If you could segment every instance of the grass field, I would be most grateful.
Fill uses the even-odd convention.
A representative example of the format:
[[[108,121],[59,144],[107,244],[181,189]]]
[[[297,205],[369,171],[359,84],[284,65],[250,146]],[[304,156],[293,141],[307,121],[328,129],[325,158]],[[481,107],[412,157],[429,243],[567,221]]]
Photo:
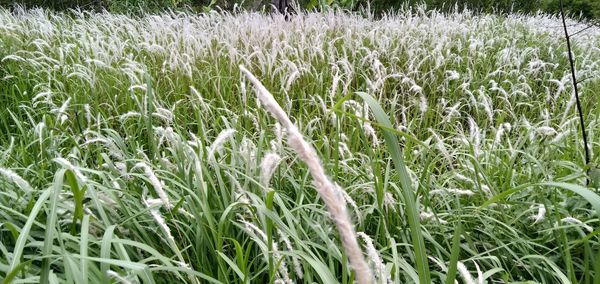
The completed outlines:
[[[249,13],[193,15],[179,12],[135,17],[104,13],[0,10],[0,177],[0,277],[6,283],[283,283],[347,283],[371,277],[374,283],[487,283],[600,283],[600,197],[586,183],[586,166],[561,21],[556,16],[478,15],[463,11],[445,15],[418,9],[377,19],[339,12],[301,14],[286,22],[283,17]],[[591,28],[573,38],[581,95],[592,161],[598,163],[600,124],[600,28]],[[573,32],[584,26],[571,20],[568,26]]]

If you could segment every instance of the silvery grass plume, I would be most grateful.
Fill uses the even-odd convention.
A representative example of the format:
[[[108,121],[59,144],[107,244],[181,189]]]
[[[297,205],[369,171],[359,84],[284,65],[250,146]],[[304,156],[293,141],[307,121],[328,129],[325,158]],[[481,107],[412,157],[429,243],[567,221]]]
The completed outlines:
[[[214,156],[216,152],[220,150],[228,139],[232,137],[236,130],[232,129],[226,129],[222,131],[221,131],[216,138],[209,148],[208,153],[208,157],[211,162],[216,164],[216,160]]]
[[[429,191],[429,195],[437,195],[450,194],[461,195],[472,196],[475,194],[474,192],[470,190],[466,190],[453,188],[448,188],[450,189],[437,189]]]
[[[547,126],[541,126],[536,129],[537,133],[541,134],[543,136],[553,136],[557,134],[557,132],[554,128]]]
[[[425,211],[421,211],[419,216],[421,221],[425,221],[433,218],[436,217],[434,213],[429,210]],[[448,223],[448,222],[439,218],[436,218],[436,219],[439,223],[443,225]]]
[[[531,219],[534,219],[534,224],[535,224],[543,220],[545,216],[546,213],[546,209],[544,204],[539,204],[538,207],[538,212],[535,216],[531,216]]]
[[[56,116],[58,120],[59,120],[61,125],[68,119],[68,116],[65,114],[68,107],[70,103],[71,99],[70,96],[61,106],[60,108],[56,109],[52,109],[51,113],[56,113]]]
[[[280,163],[282,159],[278,154],[274,153],[267,153],[263,159],[260,165],[261,172],[260,175],[260,180],[261,184],[265,186],[268,190],[271,178]]]
[[[173,112],[170,110],[165,108],[159,107],[156,110],[156,112],[152,113],[152,116],[156,117],[162,120],[165,124],[166,125],[171,125],[173,121],[174,117]]]
[[[33,189],[29,183],[20,176],[13,171],[9,169],[0,168],[0,175],[4,176],[5,178],[14,183],[20,188],[28,193],[32,192],[34,190]]]
[[[573,217],[566,217],[562,219],[561,218],[561,222],[578,225],[582,227],[589,232],[593,232],[594,228],[584,223],[580,220]]]
[[[164,205],[161,200],[153,199],[145,199],[146,192],[144,192],[142,200],[144,204],[149,210],[150,213],[157,223],[165,236],[168,243],[171,248],[175,253],[179,261],[174,261],[179,266],[185,269],[189,269],[191,267],[186,263],[184,258],[180,251],[168,225],[157,207],[163,206]],[[197,279],[190,274],[189,278],[193,284],[199,283]]]
[[[386,273],[385,266],[378,252],[373,243],[373,240],[368,235],[363,232],[358,232],[357,235],[362,238],[366,245],[368,255],[370,259],[374,266],[376,275],[380,283],[393,283],[389,277],[386,277]]]
[[[303,273],[302,266],[297,257],[292,257],[293,264],[294,266],[294,270],[296,274],[296,278],[303,279],[304,275]],[[280,230],[277,230],[277,232],[280,237],[283,241],[288,251],[293,252],[294,250],[292,245],[288,237],[285,233]]]
[[[67,169],[72,171],[77,178],[78,179],[83,183],[87,183],[87,177],[82,174],[81,171],[70,162],[67,159],[60,157],[54,159],[55,162],[59,164],[63,167]]]
[[[86,121],[88,126],[91,125],[92,116],[89,104],[85,104],[84,107]]]
[[[348,193],[338,185],[334,183],[334,187],[335,185],[337,191],[341,194],[347,205],[348,203],[352,208],[357,219],[358,219],[359,225],[362,221],[362,217],[361,212],[356,203]]]
[[[429,128],[428,127],[428,131],[431,132],[434,139],[436,148],[440,151],[442,155],[446,160],[447,161],[450,168],[454,169],[453,161],[452,157],[449,152],[445,146],[444,142],[440,137],[433,129]]]
[[[164,190],[161,182],[156,176],[150,166],[149,166],[144,162],[139,162],[131,169],[133,170],[137,168],[141,168],[144,172],[163,204],[167,209],[171,209],[173,206],[170,201],[167,194]]]
[[[159,200],[153,199],[143,199],[143,201],[145,205],[149,210],[151,214],[165,235],[169,243],[173,242],[174,244],[175,240],[173,236],[172,236],[170,228],[169,228],[157,207],[159,207],[163,205]]]
[[[2,155],[0,155],[0,164],[2,164],[11,156],[14,149],[15,139],[14,137],[10,137],[10,141],[8,146],[5,151],[2,152]]]
[[[271,249],[276,262],[280,262],[278,269],[278,273],[282,279],[278,279],[280,282],[288,284],[293,283],[289,277],[289,275],[285,261],[283,260],[278,248],[278,245],[276,241],[272,241],[272,245]],[[255,234],[260,237],[263,242],[267,243],[268,239],[266,234],[259,228],[254,224],[248,221],[241,217],[240,222],[244,224],[246,230],[250,233]]]
[[[268,110],[280,123],[287,130],[288,136],[288,142],[298,155],[306,164],[314,180],[315,187],[319,194],[326,204],[328,210],[336,224],[342,244],[352,267],[356,274],[356,280],[360,284],[372,283],[372,278],[370,270],[363,256],[357,240],[355,232],[349,218],[344,200],[337,188],[327,177],[318,157],[315,151],[309,143],[304,140],[302,135],[270,93],[254,75],[244,67],[240,65],[239,67],[241,71],[252,83],[256,89],[258,98],[261,102],[264,108]]]
[[[460,261],[458,261],[457,264],[457,269],[459,273],[465,284],[476,284],[476,283],[466,266]]]

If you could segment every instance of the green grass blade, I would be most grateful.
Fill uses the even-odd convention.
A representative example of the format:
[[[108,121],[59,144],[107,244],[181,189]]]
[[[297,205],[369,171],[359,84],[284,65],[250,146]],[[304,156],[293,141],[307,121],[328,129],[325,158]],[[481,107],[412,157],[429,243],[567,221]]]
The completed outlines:
[[[81,230],[80,253],[81,260],[80,267],[82,278],[80,283],[84,284],[88,284],[88,265],[87,261],[88,255],[88,247],[89,227],[90,215],[84,214],[82,221]]]
[[[588,201],[592,206],[596,212],[599,218],[600,216],[600,196],[589,189],[585,187],[579,185],[561,182],[544,182],[546,183],[532,184],[525,184],[503,192],[494,196],[480,206],[480,208],[483,208],[499,201],[507,197],[512,194],[525,189],[532,186],[543,186],[554,187],[568,190],[574,193],[579,195]]]
[[[41,211],[42,207],[53,191],[50,189],[46,189],[41,195],[38,199],[33,207],[25,224],[21,231],[17,240],[15,246],[13,253],[13,257],[10,266],[11,271],[15,269],[19,265],[20,261],[26,241],[29,236],[30,231],[34,221],[40,211]]]
[[[106,264],[111,265],[118,266],[126,269],[137,270],[143,270],[149,267],[145,264],[130,261],[126,261],[117,259],[102,258],[96,257],[88,257],[90,256],[83,258],[82,257],[81,261],[86,260],[88,260]]]
[[[145,104],[146,110],[145,117],[146,131],[148,147],[148,156],[152,161],[156,152],[156,145],[154,141],[154,132],[153,128],[152,115],[154,111],[154,91],[151,78],[149,74],[145,72],[146,90]]]
[[[116,225],[111,225],[106,229],[104,234],[102,238],[100,252],[100,257],[106,259],[110,258],[110,253],[112,244],[113,236]],[[102,261],[101,266],[101,273],[103,273],[104,280],[103,283],[110,283],[110,279],[106,273],[110,268],[110,264]]]
[[[226,255],[219,251],[217,251],[218,254],[229,266],[238,276],[241,280],[245,279],[245,275],[244,274],[234,262]]]
[[[19,272],[24,269],[33,262],[30,260],[28,261],[27,261],[20,263],[7,274],[3,280],[2,284],[8,284],[13,283],[13,281]]]
[[[63,182],[64,176],[66,169],[61,169],[55,174],[52,188],[53,192],[52,198],[50,202],[50,210],[47,216],[46,229],[44,241],[44,245],[42,251],[42,255],[44,258],[42,261],[42,267],[40,275],[40,283],[48,283],[50,275],[50,264],[51,260],[49,256],[51,252],[55,236],[55,228],[57,219],[57,215],[56,211],[57,207],[57,201],[59,197],[61,191],[63,187]]]
[[[296,254],[303,259],[310,265],[312,269],[314,269],[318,276],[320,277],[321,281],[320,283],[330,283],[332,284],[339,283],[336,278],[326,264],[314,258],[303,252],[297,251]]]
[[[540,185],[560,188],[568,190],[579,195],[585,199],[591,204],[600,219],[600,196],[589,189],[585,187],[579,185],[567,183],[557,182],[548,182],[546,183],[541,183]]]
[[[594,275],[594,284],[600,284],[600,248],[599,248],[596,254],[595,262],[594,267],[595,274]]]
[[[522,258],[521,259],[521,260],[528,259],[535,259],[540,260],[547,264],[551,268],[555,275],[560,281],[560,283],[566,284],[570,284],[572,283],[569,279],[562,271],[562,270],[555,262],[548,258],[544,256],[538,255],[529,255]]]
[[[448,270],[445,283],[450,284],[454,283],[456,277],[457,269],[457,264],[459,259],[460,247],[460,239],[462,232],[462,225],[459,220],[457,225],[456,225],[452,241],[452,247],[450,261],[448,266]]]
[[[430,283],[431,279],[424,239],[422,235],[417,202],[411,183],[410,177],[406,168],[402,151],[396,135],[387,129],[383,129],[384,136],[386,145],[395,167],[399,174],[400,182],[402,187],[402,191],[406,204],[406,214],[411,232],[412,243],[414,247],[420,283]],[[369,106],[378,122],[388,128],[393,128],[389,118],[377,101],[370,95],[360,92],[355,93],[360,96]]]

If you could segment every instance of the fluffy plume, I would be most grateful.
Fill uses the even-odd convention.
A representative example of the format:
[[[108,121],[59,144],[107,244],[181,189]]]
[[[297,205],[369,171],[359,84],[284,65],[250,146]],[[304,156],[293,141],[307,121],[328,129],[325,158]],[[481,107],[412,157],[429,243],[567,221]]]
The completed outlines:
[[[302,266],[297,257],[292,257],[293,264],[294,266],[294,270],[296,274],[296,278],[303,279],[304,276]],[[277,232],[284,243],[285,244],[288,251],[293,252],[294,250],[290,241],[286,234],[281,231],[282,230],[277,230]]]
[[[150,182],[163,204],[167,209],[171,209],[173,206],[170,201],[167,194],[164,190],[162,185],[160,181],[156,176],[153,171],[152,168],[145,163],[143,162],[138,162],[132,170],[136,168],[141,168]]]
[[[342,243],[352,267],[356,274],[357,283],[361,284],[372,283],[372,277],[368,265],[364,259],[355,234],[354,229],[350,221],[344,201],[339,191],[326,175],[315,151],[309,143],[305,141],[298,129],[292,122],[283,110],[268,91],[256,77],[244,67],[240,66],[242,73],[250,80],[257,90],[257,95],[263,106],[266,109],[272,114],[287,131],[288,135],[288,142],[302,160],[306,163],[313,178],[317,190],[327,206],[328,210],[336,224]]]
[[[373,243],[373,241],[368,235],[363,232],[358,232],[357,235],[362,238],[366,245],[368,255],[370,259],[374,266],[377,278],[378,278],[380,283],[386,283],[384,282],[392,283],[391,279],[389,279],[386,276],[385,266],[380,256]]]
[[[271,178],[282,159],[278,154],[274,153],[267,153],[261,162],[260,167],[261,171],[260,176],[260,181],[264,186],[268,188],[269,187],[269,183]]]
[[[458,261],[457,264],[457,269],[459,273],[465,284],[476,284],[476,283],[466,266],[460,261]]]
[[[543,220],[545,216],[546,212],[546,209],[544,205],[543,204],[539,204],[538,207],[538,211],[536,215],[535,216],[531,216],[532,219],[534,219],[534,224],[535,224]]]
[[[571,217],[566,217],[562,219],[561,218],[561,222],[567,223],[574,224],[578,225],[582,227],[589,232],[593,232],[594,228],[584,223],[578,219]]]
[[[87,181],[87,177],[84,176],[78,168],[73,165],[67,160],[61,157],[57,158],[55,158],[54,161],[62,166],[67,169],[71,170],[75,175],[82,183],[86,183]]]
[[[0,168],[0,175],[4,176],[6,179],[14,183],[20,188],[24,190],[28,193],[33,191],[33,189],[27,181],[13,171],[9,169]]]
[[[236,130],[232,129],[226,129],[222,131],[221,131],[209,148],[208,153],[209,160],[210,160],[215,163],[216,163],[215,159],[214,154],[221,149],[227,140],[232,137]]]
[[[247,232],[255,234],[260,237],[261,240],[266,243],[268,240],[267,235],[259,228],[254,224],[242,218],[240,221],[244,225]],[[289,277],[287,266],[284,260],[281,260],[278,270],[278,275],[282,278],[278,279],[281,283],[289,284],[293,283]],[[271,249],[273,252],[273,256],[277,262],[282,258],[282,256],[278,248],[277,242],[273,241]]]
[[[429,194],[432,195],[455,194],[458,195],[463,195],[470,196],[474,195],[474,192],[469,190],[465,190],[452,188],[450,189],[438,189],[429,191]]]

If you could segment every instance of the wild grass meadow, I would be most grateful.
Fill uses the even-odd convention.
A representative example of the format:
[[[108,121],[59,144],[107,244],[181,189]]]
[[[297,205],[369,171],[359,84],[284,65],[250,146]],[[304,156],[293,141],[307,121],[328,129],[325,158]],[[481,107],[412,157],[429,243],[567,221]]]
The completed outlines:
[[[588,177],[563,28],[558,15],[477,15],[466,10],[443,13],[421,9],[400,11],[378,18],[339,11],[302,12],[286,21],[283,16],[240,11],[200,14],[172,12],[134,16],[80,11],[59,12],[1,8],[0,13],[0,277],[4,283],[436,283],[600,283],[600,198],[597,194],[597,178]],[[572,38],[586,131],[593,164],[598,163],[600,124],[600,28],[592,27]],[[569,19],[568,28],[575,32],[586,25]]]

